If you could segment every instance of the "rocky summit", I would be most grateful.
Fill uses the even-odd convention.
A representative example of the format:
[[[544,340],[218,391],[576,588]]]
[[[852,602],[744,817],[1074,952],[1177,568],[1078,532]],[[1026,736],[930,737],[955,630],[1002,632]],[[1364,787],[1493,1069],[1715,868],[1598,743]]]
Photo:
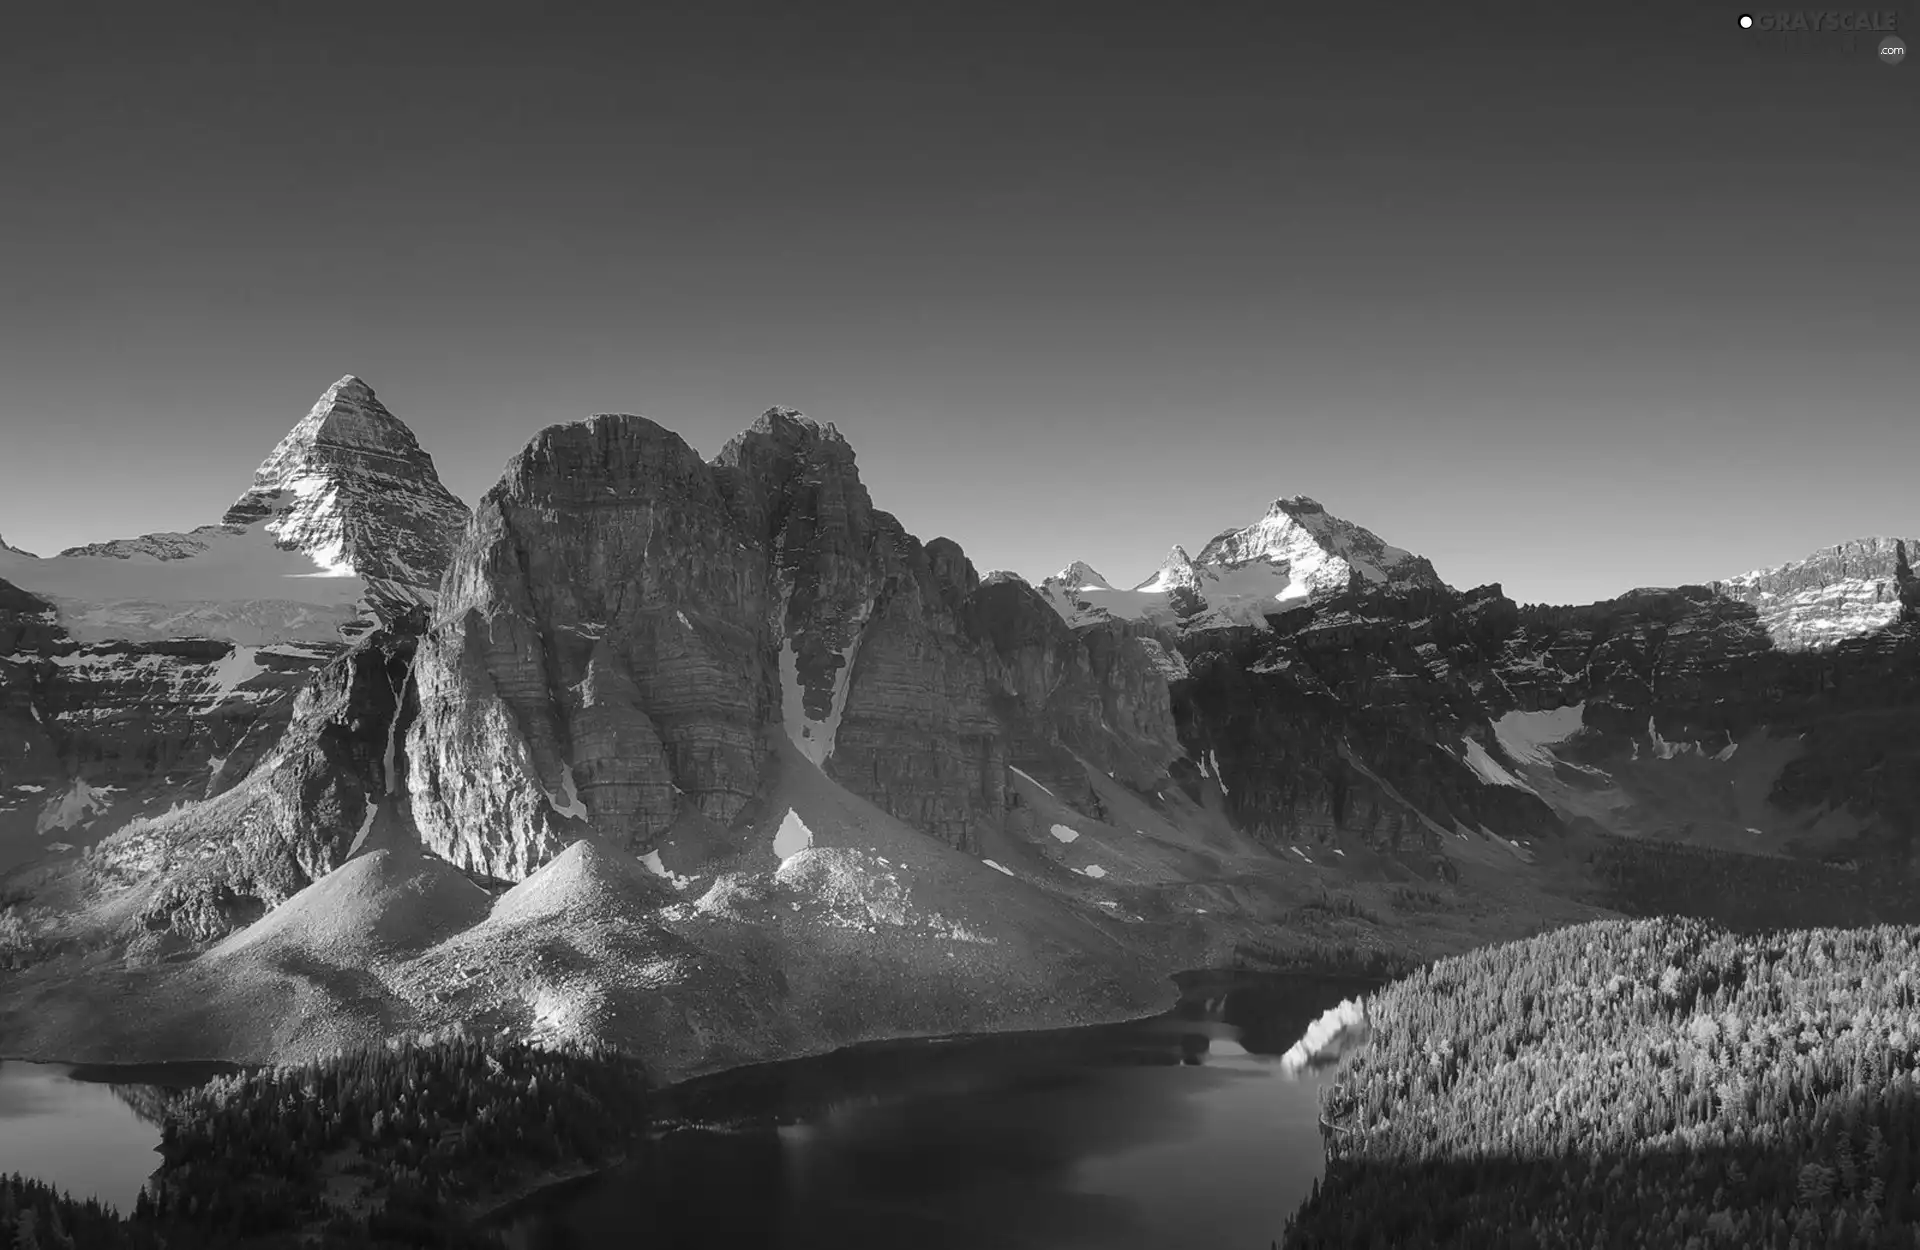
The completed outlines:
[[[157,533],[75,547],[45,559],[0,546],[0,810],[0,866],[43,847],[71,854],[138,816],[212,797],[240,781],[284,736],[297,692],[353,640],[432,598],[468,510],[443,487],[412,433],[351,375],[334,384],[280,442],[221,521],[184,533]]]
[[[367,579],[377,600],[423,601],[434,592],[450,558],[453,540],[464,526],[469,510],[439,482],[432,460],[409,429],[384,407],[364,381],[348,374],[328,388],[306,417],[295,425],[260,466],[249,489],[226,511],[223,524],[245,526],[261,521],[280,546],[308,554],[324,571]]]
[[[1497,585],[1455,590],[1423,559],[1303,496],[1286,497],[1125,590],[1082,562],[1040,582],[976,571],[957,541],[917,538],[876,504],[844,436],[792,409],[771,408],[709,459],[647,417],[607,414],[538,431],[471,512],[440,485],[426,450],[361,380],[345,377],[293,426],[219,524],[35,557],[0,544],[0,849],[10,970],[0,976],[0,1049],[75,1059],[290,1058],[397,1029],[463,1023],[635,1045],[678,1074],[889,1035],[1109,1020],[1161,1006],[1172,970],[1229,963],[1421,958],[1587,916],[1655,908],[1748,923],[1784,908],[1810,922],[1920,917],[1913,836],[1920,819],[1920,608],[1907,539],[1864,539],[1747,576],[1566,607],[1515,604]]]

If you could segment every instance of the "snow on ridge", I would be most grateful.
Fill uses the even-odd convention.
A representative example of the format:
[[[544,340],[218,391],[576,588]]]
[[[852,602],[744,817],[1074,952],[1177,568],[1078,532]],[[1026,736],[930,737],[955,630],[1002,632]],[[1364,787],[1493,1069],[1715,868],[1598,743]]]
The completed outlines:
[[[1009,765],[1008,770],[1034,785],[1051,797],[1056,797],[1052,791],[1023,770]]]
[[[1505,786],[1536,794],[1530,785],[1516,777],[1490,755],[1478,741],[1469,736],[1462,740],[1466,764],[1487,784]]]
[[[1268,615],[1308,605],[1313,600],[1346,591],[1356,580],[1370,584],[1438,587],[1443,585],[1423,558],[1388,544],[1364,528],[1331,515],[1315,501],[1299,496],[1277,500],[1254,525],[1222,531],[1206,544],[1197,558],[1190,557],[1176,545],[1158,571],[1131,590],[1119,590],[1081,561],[1040,584],[1039,591],[1070,626],[1078,628],[1119,617],[1200,629],[1236,626],[1264,629]],[[1174,608],[1173,594],[1191,590],[1205,602],[1204,612],[1183,622]]]

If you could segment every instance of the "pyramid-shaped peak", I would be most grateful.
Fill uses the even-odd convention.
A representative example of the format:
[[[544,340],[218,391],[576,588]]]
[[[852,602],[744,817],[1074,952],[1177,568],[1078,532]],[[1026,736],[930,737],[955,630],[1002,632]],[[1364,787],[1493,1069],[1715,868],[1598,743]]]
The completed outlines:
[[[432,461],[408,427],[389,411],[360,377],[349,373],[330,386],[261,463],[250,488],[228,509],[224,523],[245,525],[266,519],[279,545],[308,552],[322,569],[341,576],[350,573],[409,588],[407,593],[431,592],[447,562],[453,540],[465,525],[469,510],[440,483]]]
[[[304,418],[296,423],[261,467],[263,473],[289,461],[309,456],[313,448],[322,444],[414,459],[424,456],[412,431],[378,400],[372,388],[358,376],[349,373],[326,389]]]
[[[1084,561],[1075,561],[1047,581],[1060,585],[1064,585],[1078,590],[1093,589],[1112,589],[1111,583],[1101,574]]]
[[[1350,577],[1366,583],[1433,588],[1443,585],[1427,561],[1403,549],[1389,545],[1373,532],[1330,513],[1318,502],[1302,495],[1276,499],[1261,520],[1251,526],[1225,531],[1209,542],[1194,562],[1201,566],[1235,567],[1253,562],[1283,565],[1305,575],[1311,571],[1316,584],[1329,588],[1346,584]]]
[[[1182,545],[1174,545],[1155,574],[1135,588],[1139,592],[1165,593],[1179,586],[1192,587],[1196,578],[1191,558]]]

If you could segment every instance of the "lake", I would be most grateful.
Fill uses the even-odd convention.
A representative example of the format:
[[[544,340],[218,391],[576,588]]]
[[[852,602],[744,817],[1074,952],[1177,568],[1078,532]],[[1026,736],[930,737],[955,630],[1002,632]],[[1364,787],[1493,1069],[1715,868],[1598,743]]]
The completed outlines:
[[[1182,1002],[1164,1017],[1115,1026],[874,1044],[808,1059],[747,1067],[670,1088],[658,1097],[660,1134],[627,1166],[541,1192],[502,1215],[497,1224],[519,1250],[596,1250],[600,1247],[712,1247],[1063,1250],[1265,1250],[1322,1170],[1317,1095],[1342,1050],[1364,1040],[1364,1025],[1338,1008],[1374,986],[1353,978],[1215,973],[1181,977]],[[200,1083],[230,1065],[115,1068],[0,1061],[0,1172],[16,1171],[127,1211],[157,1165],[162,1088]]]
[[[1317,1094],[1342,1049],[1363,1039],[1364,1025],[1338,1007],[1373,987],[1369,981],[1295,975],[1197,974],[1182,978],[1183,1002],[1169,1015],[1122,1026],[887,1043],[729,1072],[674,1088],[662,1099],[662,1131],[636,1159],[617,1170],[547,1190],[500,1217],[510,1244],[522,1250],[713,1246],[1037,1250],[1266,1250],[1322,1171]]]
[[[15,1172],[51,1184],[81,1200],[92,1197],[129,1214],[144,1182],[160,1164],[159,1091],[199,1083],[232,1068],[218,1064],[185,1064],[114,1068],[0,1060],[0,1174]]]

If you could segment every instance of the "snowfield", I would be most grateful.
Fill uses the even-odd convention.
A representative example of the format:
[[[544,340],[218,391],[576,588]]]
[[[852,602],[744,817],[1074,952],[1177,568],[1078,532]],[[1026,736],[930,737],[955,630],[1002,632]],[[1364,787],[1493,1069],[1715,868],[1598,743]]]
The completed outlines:
[[[1494,734],[1503,751],[1514,760],[1551,767],[1555,760],[1549,748],[1572,737],[1583,727],[1585,706],[1584,702],[1557,709],[1532,712],[1510,711],[1493,723]]]
[[[218,638],[253,647],[292,641],[339,643],[343,626],[359,621],[368,584],[356,576],[339,576],[302,552],[279,549],[266,521],[247,526],[209,526],[184,534],[165,534],[86,550],[118,550],[125,554],[71,554],[39,559],[0,549],[0,577],[51,603],[58,621],[77,642],[148,641],[190,637]]]

